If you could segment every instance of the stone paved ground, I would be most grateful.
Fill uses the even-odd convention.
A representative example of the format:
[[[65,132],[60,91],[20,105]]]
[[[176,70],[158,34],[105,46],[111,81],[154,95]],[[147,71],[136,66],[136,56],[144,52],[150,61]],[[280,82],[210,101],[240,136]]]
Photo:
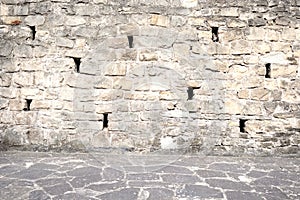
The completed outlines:
[[[291,199],[300,199],[300,183],[299,158],[241,157],[211,157],[196,155],[148,155],[126,154],[66,154],[19,152],[0,152],[0,196],[2,200],[11,199],[73,199],[106,199],[113,200],[117,199],[130,200],[187,199],[239,199],[243,200],[270,199],[274,200]]]

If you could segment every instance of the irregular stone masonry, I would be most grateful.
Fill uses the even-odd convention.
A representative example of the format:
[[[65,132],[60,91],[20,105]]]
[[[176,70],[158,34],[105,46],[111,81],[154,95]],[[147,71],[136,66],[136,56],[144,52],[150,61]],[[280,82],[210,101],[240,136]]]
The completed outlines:
[[[1,124],[0,138],[3,145],[25,148],[44,149],[58,148],[87,149],[119,148],[136,151],[150,151],[175,149],[181,151],[191,150],[204,152],[208,154],[249,154],[262,155],[299,154],[300,109],[299,55],[300,57],[299,0],[226,1],[222,0],[181,0],[165,1],[133,0],[129,1],[85,0],[78,1],[62,0],[1,0],[0,48],[1,80],[0,91]]]

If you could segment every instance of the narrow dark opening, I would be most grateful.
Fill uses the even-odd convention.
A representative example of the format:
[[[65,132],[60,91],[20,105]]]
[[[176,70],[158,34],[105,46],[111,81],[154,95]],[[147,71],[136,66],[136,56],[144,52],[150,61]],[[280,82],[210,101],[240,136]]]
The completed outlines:
[[[212,27],[212,41],[215,42],[219,42],[218,29],[218,27]]]
[[[265,65],[266,71],[265,78],[271,78],[271,65],[272,64],[268,63]]]
[[[188,87],[187,94],[188,92],[188,100],[192,100],[194,95],[194,88],[192,87]]]
[[[77,58],[73,57],[74,63],[75,61],[76,72],[79,73],[80,73],[80,70],[81,58]]]
[[[24,99],[26,100],[26,104],[24,109],[22,110],[26,111],[30,111],[30,106],[32,102],[32,99]]]
[[[127,36],[129,45],[129,48],[133,48],[133,36]]]
[[[245,126],[245,125],[247,121],[248,120],[242,119],[239,120],[239,126],[241,134],[242,133],[246,133]]]
[[[108,113],[104,113],[103,116],[103,129],[106,128],[108,128]]]
[[[32,40],[35,40],[36,31],[36,27],[34,26],[29,26],[32,32]]]

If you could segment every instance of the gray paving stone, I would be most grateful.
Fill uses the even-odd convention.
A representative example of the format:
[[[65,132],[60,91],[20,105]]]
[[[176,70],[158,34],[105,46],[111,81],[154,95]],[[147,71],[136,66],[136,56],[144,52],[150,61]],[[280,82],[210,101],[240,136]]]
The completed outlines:
[[[97,198],[89,197],[84,196],[79,194],[73,193],[67,193],[69,194],[65,194],[54,197],[53,200],[97,200]]]
[[[87,185],[92,183],[101,181],[102,180],[102,176],[100,175],[88,175],[86,176],[82,176],[76,177],[72,180],[70,182],[71,186],[75,188],[79,188],[87,186]]]
[[[50,200],[51,198],[42,190],[33,190],[35,191],[31,191],[29,194],[29,200],[38,200],[36,199],[41,200]]]
[[[206,186],[198,185],[186,185],[184,189],[178,193],[176,194],[179,195],[181,197],[191,197],[208,198],[223,198],[223,195],[221,191],[220,190],[211,188]]]
[[[176,184],[174,183],[192,183],[201,182],[201,180],[196,176],[191,175],[175,174],[164,174],[166,175],[161,175],[162,178],[164,182]]]
[[[126,183],[124,182],[117,182],[113,183],[106,183],[92,184],[84,188],[89,189],[91,189],[92,190],[101,192],[106,191],[116,190],[121,188],[125,188],[126,187]]]
[[[104,168],[103,173],[103,179],[106,180],[120,180],[124,179],[125,174],[123,173],[125,172],[116,169],[110,168]]]
[[[188,169],[184,167],[174,166],[165,166],[161,168],[153,171],[156,173],[167,173],[176,174],[174,173],[179,174],[193,174],[193,172]]]
[[[22,170],[19,172],[17,172],[13,174],[9,175],[9,177],[13,177],[16,178],[32,180],[44,178],[45,177],[54,172],[52,171],[40,169],[33,169],[29,168],[27,169]]]
[[[67,175],[71,176],[80,177],[84,176],[99,175],[102,173],[102,170],[98,168],[94,167],[90,167],[90,166],[88,167],[83,167],[77,168],[73,170],[68,172]]]
[[[245,191],[249,191],[254,189],[242,182],[235,182],[230,180],[222,179],[206,179],[206,181],[211,187],[215,187],[220,188],[234,190]]]
[[[127,188],[125,189],[121,189],[121,190],[108,193],[97,196],[98,199],[104,200],[123,199],[134,200],[138,198],[139,190],[140,189],[132,188]]]
[[[60,184],[59,184],[51,186],[43,187],[43,188],[48,194],[53,195],[58,195],[63,194],[69,191],[73,191],[73,188],[69,185],[71,184],[66,183],[62,183]]]
[[[148,196],[147,200],[159,200],[157,199],[164,200],[168,200],[173,199],[174,195],[174,191],[168,189],[162,188],[150,188],[145,190],[148,192],[149,192],[149,198]]]
[[[238,200],[236,199],[245,200],[263,200],[263,198],[259,194],[251,192],[232,191],[229,191],[224,194],[226,194],[227,200]]]
[[[206,170],[202,169],[204,170],[196,170],[196,173],[201,177],[205,178],[218,177],[227,177],[227,175],[223,172],[211,170]]]
[[[159,180],[160,178],[157,174],[149,173],[140,173],[136,174],[128,174],[127,176],[127,180]]]

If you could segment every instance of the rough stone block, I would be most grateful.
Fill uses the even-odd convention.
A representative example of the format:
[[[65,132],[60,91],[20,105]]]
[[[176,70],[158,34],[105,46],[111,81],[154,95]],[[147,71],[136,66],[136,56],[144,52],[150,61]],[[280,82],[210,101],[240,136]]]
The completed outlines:
[[[56,45],[62,47],[73,48],[74,44],[74,41],[66,38],[60,37],[56,39]]]
[[[21,17],[20,17],[5,16],[1,17],[1,21],[5,24],[10,25],[18,25],[22,23],[22,21]]]
[[[198,0],[180,0],[182,6],[186,8],[191,8],[199,6],[198,5]]]
[[[218,13],[222,16],[231,17],[238,17],[239,15],[239,9],[236,7],[232,7],[228,8],[221,8],[220,13]]]
[[[109,64],[105,66],[105,70],[104,74],[110,76],[125,76],[126,74],[127,67],[126,63],[113,63]]]
[[[286,55],[284,53],[280,52],[273,52],[266,54],[259,59],[264,63],[280,64],[285,65],[289,64],[289,60],[288,62]]]
[[[152,25],[165,27],[169,27],[170,24],[170,20],[168,16],[158,15],[152,15],[150,23]]]
[[[68,16],[66,19],[65,24],[69,26],[75,26],[82,25],[86,23],[86,21],[84,17],[76,16]]]
[[[36,26],[43,25],[45,22],[45,17],[41,15],[36,15],[32,16],[27,16],[25,19],[25,23],[30,26]]]
[[[251,52],[251,46],[249,42],[245,40],[238,40],[236,41],[232,41],[231,44],[231,53],[235,55],[246,54],[250,54]]]

